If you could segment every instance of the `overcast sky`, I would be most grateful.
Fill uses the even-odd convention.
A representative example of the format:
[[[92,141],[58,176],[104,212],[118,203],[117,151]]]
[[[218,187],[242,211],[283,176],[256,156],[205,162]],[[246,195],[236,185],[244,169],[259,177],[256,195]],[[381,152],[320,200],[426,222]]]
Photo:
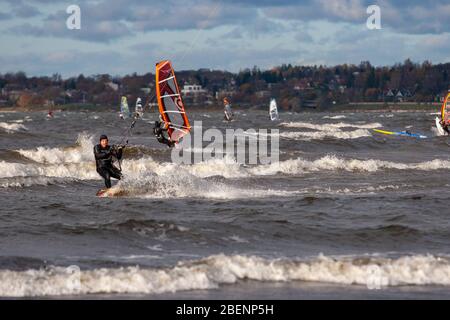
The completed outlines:
[[[24,71],[29,75],[48,75],[59,73],[66,77],[81,74],[89,75],[103,73],[122,75],[136,72],[140,74],[153,71],[156,62],[163,59],[170,59],[178,70],[206,68],[235,71],[256,65],[265,70],[283,63],[332,65],[344,63],[357,63],[367,59],[376,65],[391,65],[409,58],[417,62],[428,60],[437,63],[450,61],[450,0],[421,1],[417,0],[381,1],[351,0],[167,0],[162,1],[116,0],[0,0],[0,40],[2,51],[0,57],[0,73]],[[382,17],[382,30],[369,30],[366,26],[368,5],[380,5]],[[71,3],[81,7],[81,30],[68,30],[66,26],[67,14],[66,9]]]

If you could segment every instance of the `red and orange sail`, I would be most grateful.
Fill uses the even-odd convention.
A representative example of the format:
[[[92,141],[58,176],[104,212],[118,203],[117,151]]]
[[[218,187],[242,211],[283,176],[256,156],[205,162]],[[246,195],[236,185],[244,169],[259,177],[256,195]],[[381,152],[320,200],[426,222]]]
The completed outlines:
[[[166,60],[158,63],[156,66],[156,89],[159,111],[163,120],[168,126],[168,133],[172,141],[179,142],[181,138],[190,133],[191,127],[187,117],[178,84],[176,80],[175,73],[170,62]]]
[[[450,93],[448,93],[445,99],[441,109],[441,118],[444,124],[446,125],[450,125]]]

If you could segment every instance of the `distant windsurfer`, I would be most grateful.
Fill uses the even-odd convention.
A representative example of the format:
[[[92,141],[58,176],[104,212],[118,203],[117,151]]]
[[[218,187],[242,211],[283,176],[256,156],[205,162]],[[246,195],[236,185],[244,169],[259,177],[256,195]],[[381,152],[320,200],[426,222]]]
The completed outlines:
[[[450,121],[448,122],[446,122],[442,120],[441,119],[440,123],[444,131],[449,135],[450,135]]]
[[[142,99],[139,97],[138,97],[136,102],[135,111],[135,119],[142,118],[143,114],[144,110],[143,112]]]
[[[121,170],[114,166],[113,161],[113,156],[119,161],[121,160],[124,146],[110,146],[108,143],[108,137],[105,135],[100,135],[100,143],[94,147],[94,152],[96,163],[96,169],[100,176],[104,179],[106,188],[108,189],[111,188],[111,177],[120,180],[122,176]]]
[[[128,105],[128,100],[126,96],[122,96],[121,100],[120,113],[119,115],[122,120],[126,119],[131,117],[131,114]]]
[[[174,147],[175,143],[168,138],[165,137],[164,132],[166,132],[168,131],[168,127],[166,123],[161,121],[155,121],[153,132],[159,143],[166,144],[166,145],[171,148]]]
[[[450,135],[450,89],[448,93],[447,93],[442,105],[441,110],[441,116],[436,118],[436,125],[440,135]]]
[[[230,121],[231,121],[233,117],[233,113],[231,107],[231,105],[228,99],[226,98],[223,99],[224,108],[225,120]]]

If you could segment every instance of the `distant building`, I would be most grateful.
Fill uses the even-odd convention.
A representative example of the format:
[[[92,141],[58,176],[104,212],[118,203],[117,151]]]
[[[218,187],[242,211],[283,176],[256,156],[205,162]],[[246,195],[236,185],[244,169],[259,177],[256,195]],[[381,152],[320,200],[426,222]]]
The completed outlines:
[[[266,90],[263,90],[256,92],[256,96],[259,98],[267,98],[271,96],[271,92]]]
[[[151,93],[152,89],[153,88],[145,87],[140,89],[140,90],[146,94],[149,95]]]
[[[13,91],[16,92],[17,92],[25,90],[25,87],[21,85],[17,84],[16,84],[9,83],[5,85],[2,91],[3,92],[5,92],[7,94]]]
[[[10,90],[12,91],[8,91],[7,95],[9,100],[13,101],[18,100],[21,95],[25,92],[27,91],[25,90]]]
[[[187,96],[192,95],[196,95],[205,94],[208,92],[204,89],[203,89],[201,85],[193,85],[185,84],[182,90],[182,94]]]
[[[120,86],[118,86],[120,85],[112,82],[109,82],[105,84],[113,90],[116,91],[118,91]]]
[[[217,92],[216,91],[215,97],[217,100],[221,100],[226,97],[233,97],[236,93],[236,91],[234,90],[221,90]]]
[[[283,85],[280,83],[269,83],[267,86],[269,90],[278,90],[282,89]]]

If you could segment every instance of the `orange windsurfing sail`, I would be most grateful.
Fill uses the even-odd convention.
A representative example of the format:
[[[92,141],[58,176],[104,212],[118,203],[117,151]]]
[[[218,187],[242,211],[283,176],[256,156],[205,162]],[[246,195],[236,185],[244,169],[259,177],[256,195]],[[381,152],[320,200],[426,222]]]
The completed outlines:
[[[181,138],[190,133],[191,127],[185,111],[184,105],[177,81],[176,80],[175,73],[170,62],[166,60],[158,63],[156,66],[156,89],[159,111],[163,120],[168,125],[168,133],[171,140],[175,142],[179,142]]]
[[[450,93],[448,93],[445,99],[441,109],[441,116],[442,122],[446,125],[450,125]]]

